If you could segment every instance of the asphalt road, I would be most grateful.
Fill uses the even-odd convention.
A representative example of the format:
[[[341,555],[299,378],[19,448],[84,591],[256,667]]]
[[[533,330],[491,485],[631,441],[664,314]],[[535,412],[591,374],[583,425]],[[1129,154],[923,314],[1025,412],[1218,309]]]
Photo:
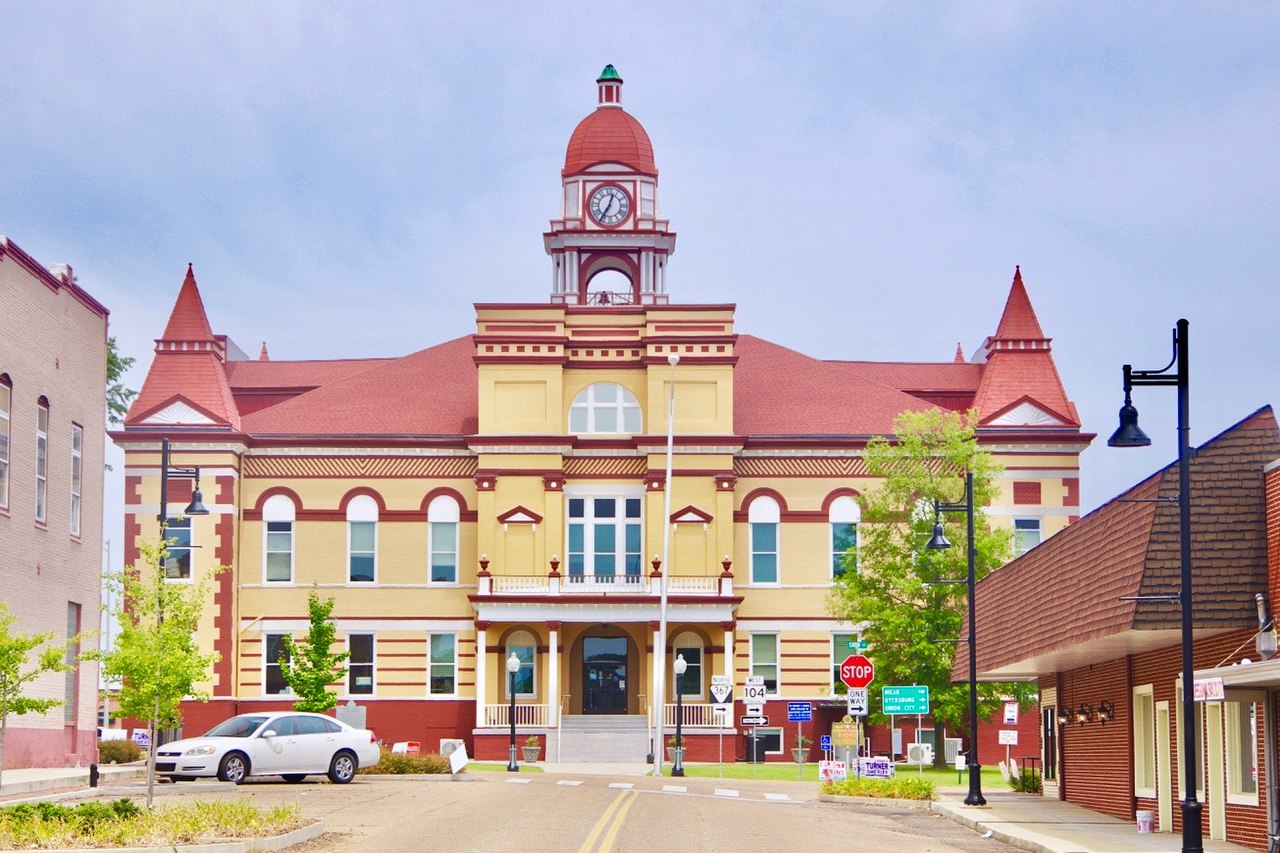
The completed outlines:
[[[164,787],[166,797],[202,799],[248,798],[260,806],[297,802],[306,816],[324,820],[327,834],[291,849],[303,853],[327,851],[522,851],[704,851],[851,850],[923,853],[1001,853],[1014,849],[929,812],[888,806],[855,806],[818,803],[813,784],[737,780],[580,777],[538,774],[475,773],[473,781],[362,776],[346,786],[312,782],[296,785],[266,779],[214,790],[187,783]]]

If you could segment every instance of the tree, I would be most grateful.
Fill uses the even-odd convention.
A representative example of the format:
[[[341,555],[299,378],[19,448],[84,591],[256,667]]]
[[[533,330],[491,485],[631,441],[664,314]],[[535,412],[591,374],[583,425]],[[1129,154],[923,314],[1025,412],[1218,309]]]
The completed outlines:
[[[149,743],[147,805],[151,805],[154,782],[154,757],[157,728],[175,728],[181,721],[180,704],[184,698],[208,701],[209,695],[197,686],[209,680],[210,666],[220,658],[216,652],[201,653],[195,636],[213,578],[226,568],[220,566],[204,573],[198,583],[167,583],[163,575],[168,543],[139,540],[141,563],[107,578],[116,591],[114,614],[120,625],[111,650],[95,655],[101,660],[103,677],[119,681],[118,707],[112,712],[113,717],[132,717],[149,721]]]
[[[123,357],[119,355],[115,336],[108,338],[106,399],[108,423],[116,427],[122,423],[131,402],[137,391],[124,386],[121,380],[123,373],[129,369],[136,360],[132,357]]]
[[[979,579],[1008,560],[1011,552],[1010,532],[990,529],[981,510],[992,502],[998,467],[991,454],[980,447],[975,436],[976,414],[933,410],[903,413],[895,423],[896,436],[869,440],[864,456],[870,475],[883,478],[881,484],[863,497],[864,509],[856,546],[845,557],[845,567],[829,599],[829,610],[836,618],[852,623],[869,646],[879,684],[928,685],[933,719],[951,728],[968,729],[968,683],[952,684],[951,671],[967,608],[967,555],[964,515],[949,515],[942,519],[955,546],[941,550],[925,549],[934,523],[933,501],[963,503],[965,471],[974,473],[975,539],[975,577]],[[979,684],[979,718],[985,719],[1010,695],[1029,703],[1036,693],[1030,684]],[[873,722],[884,722],[878,690],[869,694]],[[936,761],[945,760],[940,749]]]
[[[6,603],[0,600],[0,773],[3,768],[3,755],[8,717],[32,713],[43,713],[63,703],[57,698],[40,698],[24,695],[30,685],[45,673],[66,672],[73,669],[73,664],[67,662],[69,650],[79,638],[70,638],[60,645],[48,645],[31,660],[31,653],[52,641],[57,633],[52,631],[32,634],[13,633],[12,628],[18,617],[10,612]]]
[[[280,670],[283,679],[297,698],[293,704],[296,710],[322,713],[333,709],[337,702],[336,694],[328,689],[328,685],[341,679],[347,673],[347,667],[342,664],[351,656],[349,652],[332,653],[331,648],[335,640],[336,630],[330,617],[334,604],[333,599],[322,599],[313,588],[308,599],[310,626],[304,645],[298,645],[288,635],[284,638],[279,658]]]

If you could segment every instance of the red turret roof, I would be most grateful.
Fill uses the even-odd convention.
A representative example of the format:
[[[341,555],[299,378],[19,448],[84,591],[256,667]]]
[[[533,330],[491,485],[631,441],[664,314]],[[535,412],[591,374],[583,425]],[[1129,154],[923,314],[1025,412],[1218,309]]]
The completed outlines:
[[[194,276],[193,267],[190,263],[162,339],[168,341],[213,341],[213,335]]]
[[[994,337],[998,339],[1013,340],[1044,340],[1045,338],[1025,288],[1020,271],[1020,266],[1015,266],[1015,273],[1009,295],[998,327]]]
[[[654,158],[653,148],[647,133],[638,120],[620,108],[601,106],[581,121],[575,129],[568,143],[562,174],[567,175],[580,172],[595,164],[605,162],[619,163],[644,174],[656,176],[658,172]]]

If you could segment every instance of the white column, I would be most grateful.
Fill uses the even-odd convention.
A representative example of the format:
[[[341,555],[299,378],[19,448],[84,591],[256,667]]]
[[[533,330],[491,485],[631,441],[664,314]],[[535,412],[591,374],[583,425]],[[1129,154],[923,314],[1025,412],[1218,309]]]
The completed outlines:
[[[730,678],[730,683],[734,683],[734,648],[735,636],[733,623],[724,623],[724,633],[723,674]]]
[[[548,622],[549,632],[548,655],[549,666],[548,677],[548,704],[548,723],[550,727],[557,727],[560,696],[559,657],[559,649],[558,636],[560,623]]]
[[[486,691],[487,680],[486,671],[487,645],[487,623],[477,622],[475,630],[475,685],[476,707],[476,728],[482,727],[485,723]]]

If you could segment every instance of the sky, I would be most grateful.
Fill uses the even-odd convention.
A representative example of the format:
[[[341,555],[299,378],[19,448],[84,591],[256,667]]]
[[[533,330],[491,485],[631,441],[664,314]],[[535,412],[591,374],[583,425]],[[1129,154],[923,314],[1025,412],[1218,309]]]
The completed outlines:
[[[611,62],[625,80],[622,105],[648,129],[660,171],[660,208],[679,238],[667,279],[674,302],[737,304],[737,329],[824,359],[950,361],[958,342],[970,356],[994,330],[1018,264],[1066,387],[1095,443],[1082,456],[1082,510],[1089,511],[1176,457],[1176,398],[1171,389],[1137,388],[1134,400],[1154,447],[1122,451],[1105,447],[1121,401],[1121,364],[1163,368],[1178,317],[1190,320],[1191,442],[1200,444],[1263,405],[1279,403],[1280,229],[1280,5],[1259,2],[1143,3],[558,3],[79,3],[9,0],[0,32],[0,231],[43,263],[72,263],[81,285],[108,307],[121,354],[138,360],[124,382],[138,389],[190,261],[214,329],[254,355],[265,340],[273,359],[399,356],[473,331],[473,302],[545,302],[552,278],[541,235],[557,212],[565,146],[576,123],[596,106],[595,77]],[[107,480],[107,538],[122,537],[120,464]]]

